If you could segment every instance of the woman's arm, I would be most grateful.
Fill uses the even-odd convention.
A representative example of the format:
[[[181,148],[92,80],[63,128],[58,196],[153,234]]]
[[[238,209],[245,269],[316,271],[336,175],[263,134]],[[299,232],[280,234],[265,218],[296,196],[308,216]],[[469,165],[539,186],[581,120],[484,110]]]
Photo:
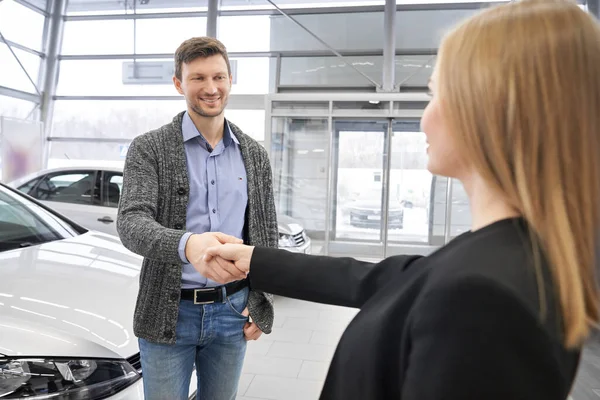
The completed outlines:
[[[376,264],[358,261],[352,258],[340,258],[293,253],[283,250],[256,247],[252,255],[249,275],[251,287],[258,290],[263,290],[274,294],[311,301],[342,306],[359,308],[375,293],[388,282],[392,274],[397,274],[399,269],[405,269],[421,256],[396,256],[388,258]]]

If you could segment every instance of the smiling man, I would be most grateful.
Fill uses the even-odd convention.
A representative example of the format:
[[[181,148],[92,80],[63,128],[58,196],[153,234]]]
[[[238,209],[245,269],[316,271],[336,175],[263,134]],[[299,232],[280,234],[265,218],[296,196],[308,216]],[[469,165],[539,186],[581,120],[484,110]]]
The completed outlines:
[[[197,268],[212,266],[203,262],[205,249],[220,243],[241,241],[258,246],[278,247],[277,221],[273,196],[271,167],[265,149],[225,118],[224,114],[232,84],[231,68],[226,50],[222,43],[212,38],[200,37],[184,41],[175,53],[174,87],[186,100],[187,110],[175,116],[172,122],[135,138],[129,148],[125,164],[123,193],[120,200],[117,227],[121,240],[126,247],[144,257],[134,321],[134,331],[139,341],[146,399],[187,399],[191,376],[195,365],[198,383],[197,399],[234,400],[245,354],[247,340],[256,340],[263,332],[270,333],[274,317],[272,295],[249,289],[246,279],[222,286],[198,273]]]

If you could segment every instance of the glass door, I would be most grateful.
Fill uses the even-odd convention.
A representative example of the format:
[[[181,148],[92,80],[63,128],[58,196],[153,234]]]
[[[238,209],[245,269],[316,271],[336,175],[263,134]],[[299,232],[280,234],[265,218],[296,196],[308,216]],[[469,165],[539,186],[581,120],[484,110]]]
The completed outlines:
[[[333,120],[333,184],[334,194],[332,198],[331,217],[330,254],[346,254],[351,253],[363,258],[380,258],[383,254],[386,221],[385,184],[387,180],[386,157],[389,124],[389,120]],[[399,223],[392,214],[387,220],[388,224]]]
[[[391,154],[389,185],[389,216],[398,215],[399,223],[388,223],[385,255],[406,254],[408,245],[428,245],[430,241],[430,227],[431,201],[432,175],[427,169],[426,137],[420,130],[420,121],[395,119],[392,123]]]

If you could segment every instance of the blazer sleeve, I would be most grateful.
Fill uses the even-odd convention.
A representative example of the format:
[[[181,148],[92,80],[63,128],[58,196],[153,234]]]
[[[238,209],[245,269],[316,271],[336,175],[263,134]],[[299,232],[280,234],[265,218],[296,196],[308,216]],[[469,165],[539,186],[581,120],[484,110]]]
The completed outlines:
[[[411,349],[405,373],[402,400],[447,400],[480,399],[492,400],[547,399],[556,398],[562,387],[557,381],[551,382],[546,378],[560,376],[556,371],[557,363],[550,350],[556,346],[545,332],[535,315],[524,303],[506,289],[485,278],[472,277],[457,279],[438,290],[431,290],[413,310],[410,326]]]
[[[406,270],[422,256],[398,256],[390,257],[377,264],[359,261],[352,258],[340,258],[293,253],[278,249],[256,247],[253,253],[250,269],[250,286],[254,289],[264,291],[278,295],[310,301],[349,307],[359,308],[382,287],[388,283],[392,275],[397,275],[400,269]]]

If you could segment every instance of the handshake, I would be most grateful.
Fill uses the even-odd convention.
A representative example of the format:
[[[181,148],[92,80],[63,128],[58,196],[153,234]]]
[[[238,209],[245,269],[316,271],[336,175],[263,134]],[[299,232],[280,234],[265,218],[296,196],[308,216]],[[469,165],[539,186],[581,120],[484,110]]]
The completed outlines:
[[[220,284],[226,284],[235,281],[245,279],[249,272],[251,259],[254,247],[244,245],[242,240],[232,236],[217,232],[208,232],[201,234],[194,234],[190,236],[186,244],[185,251],[186,257],[196,270],[205,277],[214,281]]]

